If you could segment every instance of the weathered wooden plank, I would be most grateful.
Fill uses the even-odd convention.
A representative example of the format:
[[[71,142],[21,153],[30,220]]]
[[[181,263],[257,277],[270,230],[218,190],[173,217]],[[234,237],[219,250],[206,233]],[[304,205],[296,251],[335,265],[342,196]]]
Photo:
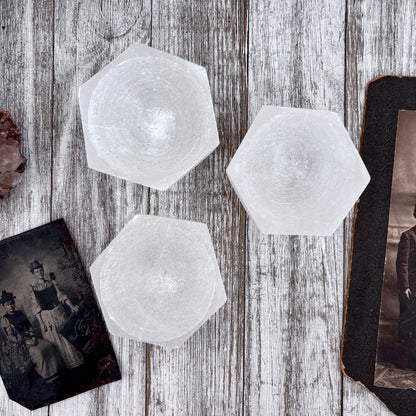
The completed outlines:
[[[245,380],[245,415],[341,415],[341,376],[339,368],[339,353],[343,292],[343,226],[332,237],[326,238],[312,237],[262,236],[252,221],[248,220],[247,249]],[[263,104],[268,104],[333,110],[343,117],[344,113],[344,24],[345,6],[342,0],[328,2],[319,0],[275,2],[255,0],[250,2],[249,25],[249,124]]]
[[[218,123],[221,144],[213,154],[166,192],[151,191],[150,210],[152,214],[205,222],[210,230],[228,296],[227,304],[180,348],[170,352],[158,347],[149,347],[148,415],[242,415],[243,397],[244,283],[244,215],[225,175],[225,170],[246,129],[246,2],[229,0],[192,2],[181,0],[168,0],[153,2],[153,28],[152,45],[206,67],[210,81]]]
[[[28,157],[28,164],[21,183],[13,190],[10,199],[0,200],[0,238],[7,237],[41,224],[50,218],[50,192],[51,172],[50,168],[51,152],[51,88],[53,57],[51,41],[53,28],[52,19],[48,11],[52,6],[52,0],[42,0],[42,4],[35,6],[35,1],[21,0],[17,2],[6,1],[0,3],[0,40],[2,47],[0,63],[1,82],[0,95],[0,107],[9,110],[22,132],[22,153]]]
[[[53,60],[53,50],[51,41],[53,32],[53,21],[50,11],[53,4],[52,0],[17,0],[15,1],[0,1],[0,42],[1,46],[0,69],[0,107],[9,110],[19,127],[23,136],[22,153],[28,157],[28,165],[21,183],[13,190],[10,199],[0,201],[0,239],[11,236],[47,222],[50,216],[51,176],[50,168],[52,127],[51,122],[52,107],[51,88]],[[0,397],[0,415],[29,415],[29,411],[9,399],[1,382]],[[48,407],[34,411],[33,415],[48,415]]]
[[[207,222],[212,234],[229,298],[226,307],[179,350],[168,353],[157,347],[148,347],[148,414],[241,414],[243,407],[243,371],[246,375],[245,414],[340,414],[339,342],[342,296],[340,282],[343,268],[346,276],[351,232],[351,217],[333,238],[262,237],[250,221],[248,227],[246,317],[244,321],[244,214],[225,177],[225,169],[246,129],[245,74],[245,4],[230,0],[192,3],[171,0],[153,4],[153,45],[208,67],[222,140],[221,146],[215,153],[169,191],[151,193],[151,213]],[[51,0],[36,1],[0,2],[0,39],[2,46],[0,104],[12,112],[24,135],[23,152],[29,156],[29,165],[22,182],[9,199],[0,203],[0,239],[49,221],[50,212],[52,112],[52,49],[55,45],[53,184],[52,218],[65,217],[76,241],[84,263],[87,267],[135,212],[147,212],[147,191],[138,186],[87,170],[76,96],[76,87],[134,41],[149,42],[151,1],[146,0],[142,13],[137,13],[138,2],[114,1],[72,2],[57,0],[55,8],[55,42],[52,41],[53,19]],[[341,2],[308,1],[301,4],[290,1],[284,4],[255,0],[251,2],[250,29],[249,115],[251,122],[262,104],[269,103],[332,109],[343,115],[343,22],[345,9]],[[414,32],[411,21],[416,6],[409,0],[401,3],[365,1],[348,3],[346,70],[346,120],[348,129],[358,145],[361,128],[365,85],[372,77],[385,73],[415,75]],[[132,341],[113,339],[123,368],[123,381],[52,406],[50,414],[145,414],[145,365],[144,347]],[[363,388],[344,378],[343,414],[389,414],[388,410]],[[3,389],[0,398],[0,414],[29,414],[24,409],[8,400]],[[243,370],[243,330],[246,326],[245,366]],[[45,408],[33,414],[48,414]],[[342,241],[347,247],[342,254]]]
[[[374,77],[385,74],[402,75],[416,75],[416,52],[413,46],[416,40],[416,33],[413,22],[413,17],[416,12],[416,4],[410,0],[399,2],[378,2],[374,0],[347,2],[346,49],[346,125],[357,146],[359,146],[362,126],[364,101],[366,84]],[[344,376],[343,385],[343,409],[344,415],[366,415],[370,414],[385,415],[392,413],[368,391]],[[351,217],[345,226],[345,259],[349,259],[352,222]],[[346,267],[345,276],[349,273]]]
[[[137,1],[87,1],[79,2],[55,0],[55,44],[53,173],[52,218],[64,217],[75,240],[85,266],[89,267],[97,256],[135,213],[146,213],[148,190],[128,182],[93,171],[87,168],[77,96],[79,86],[134,42],[148,43],[151,31],[150,0],[144,1],[143,9]],[[145,393],[146,363],[145,346],[125,339],[113,338],[113,342],[122,370],[123,380],[51,406],[50,415],[117,415],[139,415],[145,412]]]

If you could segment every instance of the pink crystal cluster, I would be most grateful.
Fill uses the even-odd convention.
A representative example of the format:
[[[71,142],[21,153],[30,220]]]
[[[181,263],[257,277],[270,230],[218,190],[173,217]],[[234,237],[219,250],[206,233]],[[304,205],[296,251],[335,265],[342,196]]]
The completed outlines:
[[[20,152],[21,135],[19,129],[13,120],[9,112],[5,110],[0,110],[0,199],[7,198],[10,196],[10,190],[14,188],[21,180],[21,173],[25,170],[27,160]]]

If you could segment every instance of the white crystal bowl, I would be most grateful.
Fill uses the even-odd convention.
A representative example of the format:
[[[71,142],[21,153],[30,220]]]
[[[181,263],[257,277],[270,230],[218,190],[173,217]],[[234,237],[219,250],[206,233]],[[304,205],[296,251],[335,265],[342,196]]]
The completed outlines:
[[[207,74],[204,68],[173,56],[142,45],[134,45],[96,75],[80,87],[80,103],[88,163],[91,168],[157,189],[164,190],[168,188],[213,151],[219,144],[218,134]]]
[[[369,182],[369,175],[345,128],[336,113],[325,111],[264,106],[257,116],[227,169],[229,179],[249,215],[264,234],[308,235],[331,235],[345,217]]]
[[[115,335],[125,336],[137,340],[170,347],[178,346],[212,315],[225,301],[225,293],[208,230],[204,224],[158,217],[138,215],[134,217],[91,266],[91,272],[95,288],[110,331]]]

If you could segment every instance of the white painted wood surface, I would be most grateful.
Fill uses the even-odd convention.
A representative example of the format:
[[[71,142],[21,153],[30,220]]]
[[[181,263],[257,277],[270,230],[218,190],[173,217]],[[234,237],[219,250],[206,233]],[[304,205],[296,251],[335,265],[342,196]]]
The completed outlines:
[[[339,369],[339,342],[341,334],[341,317],[343,297],[343,226],[331,238],[311,238],[290,236],[265,237],[260,234],[252,221],[248,220],[247,249],[246,312],[246,414],[300,415],[341,414],[341,375]],[[344,47],[345,8],[341,0],[328,2],[317,7],[316,1],[295,2],[284,8],[276,6],[276,2],[250,1],[249,41],[249,73],[248,84],[249,124],[262,105],[268,104],[333,110],[343,116],[344,55],[337,52]]]
[[[22,182],[9,199],[0,202],[0,238],[4,238],[63,216],[76,242],[86,268],[135,213],[148,213],[206,222],[210,229],[229,299],[225,307],[179,349],[169,353],[159,348],[117,338],[112,338],[122,368],[123,380],[32,413],[40,416],[135,415],[387,415],[391,413],[366,390],[340,375],[339,364],[342,315],[351,236],[351,214],[331,238],[262,237],[244,212],[225,175],[225,169],[260,107],[266,104],[332,109],[342,116],[357,147],[360,139],[365,86],[370,79],[381,74],[416,75],[414,15],[415,1],[289,0],[282,1],[252,0],[0,0],[0,107],[10,111],[23,131],[23,152],[30,159]],[[158,192],[87,169],[77,99],[77,87],[137,40],[207,67],[222,144],[213,154],[166,192]],[[0,391],[0,415],[30,415],[28,411],[9,400],[3,387]]]

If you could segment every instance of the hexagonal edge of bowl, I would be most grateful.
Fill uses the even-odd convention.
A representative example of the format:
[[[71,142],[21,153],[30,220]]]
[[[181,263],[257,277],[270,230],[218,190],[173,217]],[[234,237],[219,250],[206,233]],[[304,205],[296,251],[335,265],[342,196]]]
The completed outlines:
[[[88,165],[91,169],[129,181],[159,190],[165,191],[203,161],[207,157],[219,146],[219,137],[211,91],[206,69],[199,65],[157,49],[137,43],[129,47],[121,54],[105,66],[80,86],[78,91],[78,95],[84,139]],[[114,67],[127,60],[139,57],[148,56],[154,56],[155,54],[166,60],[178,63],[192,70],[195,76],[203,86],[209,96],[210,111],[212,118],[212,125],[216,127],[210,135],[212,139],[201,152],[200,155],[195,156],[194,161],[187,167],[165,179],[158,182],[138,181],[119,173],[110,165],[99,157],[90,139],[90,134],[88,126],[88,112],[89,106],[93,92],[101,79]]]

